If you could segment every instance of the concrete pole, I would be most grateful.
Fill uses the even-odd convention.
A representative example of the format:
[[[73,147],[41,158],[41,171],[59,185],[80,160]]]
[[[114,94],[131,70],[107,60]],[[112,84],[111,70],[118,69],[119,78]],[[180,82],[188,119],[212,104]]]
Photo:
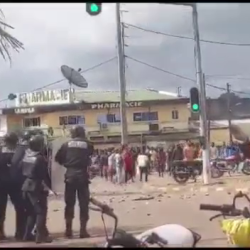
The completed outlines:
[[[231,144],[233,140],[233,139],[231,131],[232,116],[231,103],[230,91],[230,87],[231,87],[229,83],[227,83],[227,104],[228,116],[228,120],[229,136],[229,140]]]
[[[197,8],[196,4],[193,4],[192,9],[193,22],[193,26],[195,45],[195,53],[196,73],[197,85],[199,86],[200,90],[200,103],[201,107],[200,118],[200,134],[205,140],[205,144],[203,148],[202,161],[203,159],[203,178],[204,184],[208,184],[210,179],[210,169],[209,148],[210,148],[208,140],[208,130],[206,112],[206,97],[205,80],[203,76],[201,58],[200,39],[199,35],[198,16]]]
[[[125,69],[124,61],[124,57],[122,39],[121,25],[120,14],[120,3],[116,3],[116,13],[117,33],[117,40],[118,60],[118,73],[119,77],[120,95],[120,109],[121,129],[121,143],[124,144],[128,143],[128,132],[127,127],[126,106],[126,88],[124,67]]]

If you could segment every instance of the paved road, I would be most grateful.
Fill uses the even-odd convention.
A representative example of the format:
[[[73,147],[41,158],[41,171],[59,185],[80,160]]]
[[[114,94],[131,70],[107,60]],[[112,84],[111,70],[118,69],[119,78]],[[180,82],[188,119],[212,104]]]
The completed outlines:
[[[120,227],[133,233],[139,233],[147,229],[167,223],[178,223],[188,227],[196,231],[202,235],[202,240],[199,246],[212,246],[214,247],[227,246],[227,242],[218,225],[218,221],[209,222],[209,218],[212,213],[210,212],[199,211],[199,203],[216,203],[214,204],[230,203],[234,194],[227,191],[215,192],[217,191],[205,192],[198,192],[194,191],[184,192],[151,192],[144,188],[142,183],[138,183],[125,186],[118,186],[98,180],[94,180],[91,189],[98,194],[98,199],[111,204],[119,218],[119,223]],[[63,212],[64,206],[62,198],[51,199],[49,206],[48,226],[51,233],[56,239],[52,245],[83,246],[88,246],[98,244],[104,241],[103,235],[103,229],[101,219],[97,212],[91,212],[89,226],[90,232],[93,238],[86,240],[75,239],[68,241],[61,239],[64,228]],[[8,235],[13,235],[14,219],[14,213],[13,208],[10,204],[7,212],[6,231]],[[152,195],[154,199],[146,201],[134,201],[134,199],[143,196],[142,192],[145,195]],[[76,233],[79,230],[78,209],[76,209],[76,217],[74,223],[74,229]],[[5,247],[20,246],[22,243],[1,243],[0,247]],[[112,227],[112,221],[108,217],[107,222],[108,229]],[[22,244],[24,247],[28,244]]]

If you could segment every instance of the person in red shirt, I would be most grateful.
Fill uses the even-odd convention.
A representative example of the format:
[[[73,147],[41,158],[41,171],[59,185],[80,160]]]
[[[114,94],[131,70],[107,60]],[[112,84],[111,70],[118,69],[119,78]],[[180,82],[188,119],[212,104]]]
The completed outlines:
[[[127,181],[131,179],[133,183],[134,180],[133,179],[133,156],[129,148],[127,147],[129,146],[124,146],[123,149],[123,159],[125,174],[125,183],[127,183]]]
[[[163,150],[163,148],[160,148],[157,153],[157,157],[156,155],[157,161],[157,165],[159,176],[159,177],[163,177],[164,176],[164,172],[166,164],[166,160],[167,160],[166,154]]]

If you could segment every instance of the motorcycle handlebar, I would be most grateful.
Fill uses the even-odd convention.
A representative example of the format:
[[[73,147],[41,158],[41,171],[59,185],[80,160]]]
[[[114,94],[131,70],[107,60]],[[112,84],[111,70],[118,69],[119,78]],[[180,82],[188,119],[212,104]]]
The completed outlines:
[[[234,210],[235,209],[233,205],[225,205],[227,204],[222,205],[206,204],[200,204],[200,210],[218,211],[224,213],[228,213]]]
[[[237,198],[246,198],[249,203],[250,203],[250,198],[245,194],[244,194],[240,191],[235,195],[233,199],[233,203],[230,205],[226,204],[222,205],[206,204],[200,204],[200,210],[205,210],[216,211],[220,212],[220,214],[215,216],[210,219],[218,217],[219,215],[230,216],[239,216],[243,215],[245,218],[249,218],[250,216],[250,212],[248,208],[246,206],[243,210],[237,209],[235,207],[235,203]]]
[[[114,237],[117,229],[118,223],[118,219],[116,215],[114,214],[113,209],[106,204],[103,203],[92,197],[90,197],[90,202],[97,207],[101,209],[100,210],[102,213],[107,215],[113,218],[115,222],[112,234],[112,238]],[[107,235],[106,236],[107,238]]]
[[[113,209],[106,204],[101,202],[96,199],[92,197],[90,197],[90,202],[94,205],[100,208],[101,212],[115,219],[116,220],[117,220],[117,216],[114,214]]]

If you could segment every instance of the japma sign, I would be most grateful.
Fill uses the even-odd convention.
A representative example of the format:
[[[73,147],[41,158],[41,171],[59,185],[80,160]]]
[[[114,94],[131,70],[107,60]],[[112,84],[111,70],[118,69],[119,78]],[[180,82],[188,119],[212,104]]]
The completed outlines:
[[[29,106],[48,105],[54,105],[70,103],[70,90],[68,89],[65,89],[61,90],[44,90],[28,93],[23,93],[17,94],[16,102],[16,106],[19,107]],[[72,94],[73,94],[74,97],[74,91]]]

